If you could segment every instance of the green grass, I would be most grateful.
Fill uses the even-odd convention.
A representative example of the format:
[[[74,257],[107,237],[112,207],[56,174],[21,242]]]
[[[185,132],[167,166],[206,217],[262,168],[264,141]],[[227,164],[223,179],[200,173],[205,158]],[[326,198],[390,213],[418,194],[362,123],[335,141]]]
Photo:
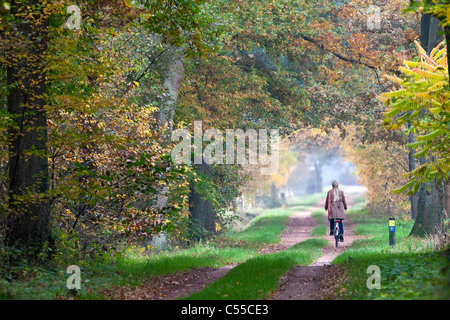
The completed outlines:
[[[367,210],[353,210],[350,214],[351,219],[356,223],[355,234],[362,235],[368,238],[355,240],[350,248],[337,257],[332,263],[343,265],[347,271],[347,279],[339,291],[345,292],[341,297],[345,299],[450,299],[448,272],[447,277],[440,271],[448,266],[448,255],[442,251],[437,251],[433,239],[428,239],[408,237],[410,231],[413,225],[413,221],[396,220],[396,246],[389,246],[388,218],[370,216]],[[367,279],[371,274],[366,273],[367,268],[372,265],[379,266],[381,275],[380,289],[367,289]]]
[[[314,205],[319,201],[322,199],[325,201],[326,195],[326,190],[325,192],[321,192],[315,193],[311,195],[303,195],[295,196],[291,197],[286,200],[286,206],[290,207],[301,206],[310,206]]]
[[[209,267],[220,267],[234,263],[239,263],[255,255],[257,251],[246,248],[218,248],[212,243],[200,244],[188,249],[165,253],[163,252],[153,255],[140,257],[121,259],[118,264],[124,275],[134,276],[143,274],[145,275],[149,274],[155,276],[166,274],[171,274],[177,272],[194,268]]]
[[[171,252],[147,255],[134,250],[127,253],[124,257],[105,260],[91,260],[78,263],[81,269],[82,286],[76,297],[80,299],[103,299],[102,291],[113,285],[118,286],[133,286],[140,285],[146,279],[151,276],[165,275],[196,268],[207,267],[221,267],[228,264],[242,262],[256,255],[258,251],[247,248],[216,248],[211,242],[207,244],[199,244],[188,249],[178,250]],[[68,297],[68,291],[66,285],[67,275],[64,268],[58,269],[50,269],[42,270],[28,281],[22,281],[4,282],[0,280],[0,299],[52,299],[56,296]]]
[[[318,201],[324,195],[320,193],[309,197],[298,197],[290,200],[289,204],[281,208],[265,210],[251,221],[245,229],[239,232],[231,230],[212,240],[199,243],[189,248],[171,250],[158,253],[144,252],[137,248],[129,248],[113,258],[93,259],[82,261],[72,261],[67,264],[76,264],[80,266],[82,283],[81,290],[77,291],[76,299],[106,299],[104,292],[112,286],[138,286],[149,278],[204,267],[218,268],[230,264],[239,264],[223,279],[202,291],[196,299],[204,297],[227,299],[260,299],[265,297],[276,288],[279,278],[295,265],[308,265],[321,254],[321,250],[328,242],[323,239],[311,239],[282,252],[264,255],[259,255],[258,250],[265,245],[278,243],[288,218],[297,211],[307,209]],[[0,278],[0,299],[54,299],[55,297],[64,299],[70,296],[66,286],[68,276],[65,265],[45,268],[36,268],[27,271],[26,279],[8,282]],[[319,221],[320,217],[319,210],[313,216]],[[217,291],[214,286],[219,286]]]
[[[324,224],[320,224],[313,228],[313,230],[311,232],[311,236],[318,237],[323,236],[327,234],[328,229]]]
[[[211,284],[202,290],[187,297],[184,299],[191,300],[253,300],[266,298],[278,285],[279,278],[291,269],[294,265],[308,265],[321,255],[321,249],[327,245],[328,241],[324,239],[309,239],[290,248],[290,249],[275,253],[262,255],[257,256],[233,268],[227,275]]]
[[[315,219],[316,220],[318,224],[323,224],[324,220],[324,209],[320,209],[316,210],[311,213],[311,217]]]
[[[310,207],[306,205],[286,205],[285,207],[290,209],[291,210],[295,212],[298,211],[306,210]]]
[[[271,209],[267,210],[262,214],[254,218],[245,229],[239,232],[235,232],[231,231],[226,234],[225,237],[231,240],[238,241],[243,241],[254,244],[270,244],[279,242],[280,240],[279,236],[284,229],[289,216],[296,210],[289,208],[279,208],[277,209]]]
[[[142,252],[137,248],[133,249],[129,248],[120,255],[113,258],[101,259],[91,259],[84,261],[72,261],[66,265],[43,268],[35,268],[29,272],[33,273],[23,277],[27,279],[8,282],[0,279],[0,299],[52,299],[56,297],[66,298],[69,296],[66,284],[67,279],[66,268],[68,264],[76,264],[80,266],[82,283],[81,288],[77,293],[77,299],[104,299],[104,291],[112,285],[119,286],[136,286],[142,284],[145,279],[162,275],[166,275],[181,271],[204,267],[218,268],[228,264],[241,263],[258,256],[258,249],[267,244],[272,244],[280,241],[279,235],[285,228],[284,224],[292,213],[296,212],[299,208],[306,209],[308,205],[292,202],[292,206],[282,208],[266,210],[250,222],[248,226],[241,232],[228,232],[222,236],[187,248],[157,253]],[[302,198],[298,200],[303,203],[308,203],[308,199]]]
[[[312,212],[311,216],[315,219],[318,224],[311,232],[311,236],[323,236],[327,234],[328,227],[324,224],[324,211],[323,209],[319,209]]]
[[[91,260],[77,263],[81,269],[82,286],[77,295],[77,299],[105,299],[101,292],[112,285],[119,286],[139,286],[146,278],[167,275],[177,272],[206,267],[218,268],[230,264],[241,263],[258,254],[257,248],[262,247],[264,239],[274,240],[276,232],[272,226],[268,225],[260,230],[267,236],[255,237],[251,236],[253,232],[239,239],[233,239],[233,243],[228,243],[229,247],[222,248],[212,241],[201,243],[186,249],[150,254],[143,253],[136,249],[125,251],[124,256],[105,260]],[[69,275],[65,274],[65,267],[58,270],[47,269],[37,274],[29,282],[17,281],[9,282],[0,282],[0,299],[52,299],[56,296],[68,297],[68,291],[66,287],[66,281]],[[265,219],[261,218],[260,225]]]

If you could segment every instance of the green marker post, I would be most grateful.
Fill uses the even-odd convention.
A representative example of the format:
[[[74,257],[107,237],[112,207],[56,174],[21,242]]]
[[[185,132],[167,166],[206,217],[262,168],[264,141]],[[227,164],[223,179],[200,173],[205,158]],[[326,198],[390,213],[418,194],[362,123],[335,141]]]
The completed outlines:
[[[395,245],[395,218],[389,218],[389,245],[391,246]]]

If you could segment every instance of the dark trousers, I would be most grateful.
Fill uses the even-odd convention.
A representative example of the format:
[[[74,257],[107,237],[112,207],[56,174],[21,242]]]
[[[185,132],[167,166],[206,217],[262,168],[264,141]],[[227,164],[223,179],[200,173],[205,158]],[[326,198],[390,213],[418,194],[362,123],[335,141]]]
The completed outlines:
[[[340,234],[344,235],[343,222],[342,224],[342,219],[338,219],[339,221],[339,226]],[[330,219],[330,231],[333,232],[334,232],[334,219]]]

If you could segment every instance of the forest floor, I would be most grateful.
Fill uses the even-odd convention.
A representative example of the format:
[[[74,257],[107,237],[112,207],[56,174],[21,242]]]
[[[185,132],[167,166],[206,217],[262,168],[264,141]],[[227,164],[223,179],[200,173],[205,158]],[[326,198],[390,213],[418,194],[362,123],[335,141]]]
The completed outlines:
[[[333,298],[336,283],[332,281],[335,273],[340,272],[338,266],[332,266],[331,263],[335,257],[350,247],[356,237],[353,232],[354,223],[348,219],[344,221],[344,242],[340,242],[336,249],[333,236],[328,235],[329,222],[324,213],[323,221],[327,229],[327,235],[319,237],[329,239],[329,245],[324,248],[322,256],[309,266],[296,266],[281,278],[278,287],[268,298],[277,300],[300,300],[305,299],[310,300],[328,298]],[[218,268],[201,268],[148,279],[142,285],[135,287],[125,287],[117,288],[110,293],[110,298],[124,300],[169,300],[182,298],[201,290],[213,282],[225,276],[237,264],[233,264]],[[312,212],[323,209],[323,199],[308,209],[296,212],[287,220],[286,227],[280,236],[280,243],[267,245],[259,251],[259,254],[268,254],[285,250],[296,244],[312,238],[311,232],[318,224],[317,220],[311,216]],[[353,204],[355,199],[362,195],[364,191],[358,190],[346,199],[349,209]]]
[[[28,277],[15,281],[0,280],[0,299],[48,300],[53,299],[168,300],[180,299],[195,300],[337,300],[372,300],[376,299],[393,300],[450,300],[450,238],[448,234],[438,237],[413,237],[410,233],[415,221],[406,216],[396,217],[396,242],[394,246],[389,245],[388,220],[391,216],[381,212],[372,212],[366,208],[364,198],[359,191],[345,188],[349,210],[344,224],[345,240],[335,247],[333,237],[329,235],[329,224],[323,208],[324,194],[319,193],[306,197],[291,197],[283,207],[257,211],[252,221],[245,220],[235,228],[208,240],[185,248],[171,248],[163,252],[146,251],[141,248],[126,248],[117,256],[89,259],[78,261],[74,259],[45,268],[20,271]],[[68,263],[80,265],[82,273],[81,289],[75,292],[67,289],[67,278],[64,274]],[[369,267],[378,267],[378,288],[369,287]]]

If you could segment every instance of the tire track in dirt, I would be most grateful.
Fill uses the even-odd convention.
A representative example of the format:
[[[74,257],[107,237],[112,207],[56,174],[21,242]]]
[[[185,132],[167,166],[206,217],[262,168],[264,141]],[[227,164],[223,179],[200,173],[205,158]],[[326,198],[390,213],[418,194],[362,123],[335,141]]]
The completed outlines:
[[[330,244],[324,248],[322,256],[308,266],[294,266],[285,276],[281,277],[278,287],[271,295],[268,299],[275,300],[321,300],[325,297],[329,298],[333,298],[334,292],[334,279],[341,273],[340,268],[330,264],[336,257],[350,247],[355,239],[363,238],[354,235],[354,223],[347,218],[344,222],[344,242],[339,242],[338,247],[335,246],[334,236],[326,234]],[[354,204],[354,200],[363,193],[349,197],[347,203],[349,208]],[[329,226],[329,221],[324,213],[324,221],[325,225]]]
[[[265,254],[277,252],[288,249],[294,245],[300,242],[307,240],[311,238],[311,232],[314,227],[318,224],[316,220],[311,217],[311,213],[319,209],[323,208],[322,199],[312,207],[306,210],[302,210],[295,213],[290,216],[286,224],[286,227],[280,235],[281,240],[280,243],[266,246],[259,251],[260,254]]]
[[[237,263],[219,268],[200,268],[154,278],[148,278],[142,285],[135,287],[113,287],[105,294],[109,299],[132,300],[169,300],[182,298],[199,291],[208,285],[226,275]],[[265,254],[277,252],[287,249],[299,242],[312,238],[310,234],[313,228],[317,225],[317,221],[310,216],[312,212],[323,207],[323,198],[311,208],[299,211],[290,216],[283,231],[280,236],[281,240],[280,243],[269,245],[259,250],[259,254]]]
[[[135,287],[113,287],[106,295],[109,299],[118,300],[171,300],[184,297],[201,290],[208,285],[226,275],[235,265],[228,265],[221,268],[200,268],[158,277],[154,278],[150,276],[142,285]]]
[[[114,287],[105,294],[109,299],[132,300],[169,300],[182,298],[199,291],[208,285],[224,276],[238,264],[216,268],[200,268],[177,273],[170,275],[147,279],[144,284],[136,287]],[[351,221],[347,220],[344,226],[345,234],[345,243],[339,243],[339,248],[334,248],[334,238],[329,235],[330,245],[324,248],[322,257],[309,266],[298,266],[291,269],[285,276],[281,277],[279,285],[269,299],[287,300],[294,299],[321,299],[321,292],[326,283],[321,284],[320,279],[324,278],[332,267],[329,263],[339,254],[351,245],[353,241],[353,227]],[[259,251],[260,254],[267,254],[285,250],[298,243],[312,238],[311,231],[317,224],[317,220],[311,217],[311,213],[319,209],[323,209],[323,198],[311,208],[299,211],[290,216],[283,231],[280,236],[280,243],[266,246]],[[352,200],[361,194],[347,198],[349,207],[353,204]],[[324,221],[327,226],[328,222],[324,214]]]
[[[350,220],[346,219],[346,223],[344,227],[344,242],[340,242],[336,249],[333,236],[327,235],[330,244],[323,249],[323,255],[309,266],[294,266],[285,276],[281,277],[278,287],[273,293],[269,299],[276,300],[321,300],[325,294],[332,293],[326,289],[331,289],[333,285],[333,278],[340,272],[338,266],[332,266],[331,263],[338,255],[350,247],[356,237],[353,232],[354,225]]]

